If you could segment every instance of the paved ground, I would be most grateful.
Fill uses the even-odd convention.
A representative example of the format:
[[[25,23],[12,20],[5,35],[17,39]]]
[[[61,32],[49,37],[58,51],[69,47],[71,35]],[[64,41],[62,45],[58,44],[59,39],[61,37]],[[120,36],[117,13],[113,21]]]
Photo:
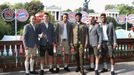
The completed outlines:
[[[117,75],[134,75],[134,61],[130,62],[125,62],[117,63],[115,66],[115,70]],[[75,67],[72,67],[71,70],[73,71],[69,72],[66,72],[62,70],[61,69],[60,73],[54,74],[49,73],[47,69],[45,70],[45,74],[43,75],[82,75],[78,72],[77,74],[75,71]],[[12,72],[0,73],[0,75],[24,75],[24,71],[19,71],[15,72]],[[110,75],[110,72],[105,72],[107,73],[102,73],[99,75]],[[87,72],[86,70],[87,75],[94,75],[94,72]]]

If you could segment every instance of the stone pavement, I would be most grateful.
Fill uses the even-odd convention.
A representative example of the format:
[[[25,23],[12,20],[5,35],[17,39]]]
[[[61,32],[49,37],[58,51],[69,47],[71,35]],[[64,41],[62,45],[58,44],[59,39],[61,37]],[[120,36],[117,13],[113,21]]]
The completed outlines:
[[[132,62],[126,62],[116,63],[115,67],[115,71],[117,75],[134,75],[134,61],[130,61]],[[82,75],[78,72],[77,74],[75,71],[75,67],[71,67],[72,72],[71,70],[71,72],[66,72],[62,69],[60,72],[60,73],[53,74],[49,73],[47,69],[45,69],[45,74],[43,75]],[[15,72],[10,72],[0,73],[0,75],[25,75],[24,71],[19,71]],[[94,72],[88,72],[86,71],[87,74],[85,75],[95,75]],[[105,73],[100,73],[100,75],[110,75],[110,71]]]

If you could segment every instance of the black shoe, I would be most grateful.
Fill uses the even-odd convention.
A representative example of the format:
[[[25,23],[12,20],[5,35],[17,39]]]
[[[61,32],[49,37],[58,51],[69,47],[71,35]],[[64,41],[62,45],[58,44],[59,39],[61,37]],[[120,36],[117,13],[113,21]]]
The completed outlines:
[[[70,72],[70,69],[68,67],[64,67],[64,70],[68,72]]]
[[[44,75],[44,70],[40,70],[40,74],[38,75]]]
[[[80,67],[77,67],[76,70],[76,72],[79,72],[80,71]]]
[[[114,71],[111,71],[111,75],[116,75]]]
[[[55,73],[54,69],[52,68],[48,70],[52,73]]]
[[[102,72],[108,72],[108,69],[103,68],[100,72],[104,73]]]
[[[95,75],[100,75],[98,71],[99,70],[95,70]]]
[[[57,67],[55,73],[59,73],[60,69],[58,68]]]
[[[29,73],[25,73],[25,75],[29,75]]]
[[[38,72],[34,71],[30,71],[30,74],[38,74]]]
[[[94,68],[88,68],[90,69],[86,69],[89,71],[94,71]]]
[[[80,73],[83,75],[87,75],[86,74],[84,71]]]

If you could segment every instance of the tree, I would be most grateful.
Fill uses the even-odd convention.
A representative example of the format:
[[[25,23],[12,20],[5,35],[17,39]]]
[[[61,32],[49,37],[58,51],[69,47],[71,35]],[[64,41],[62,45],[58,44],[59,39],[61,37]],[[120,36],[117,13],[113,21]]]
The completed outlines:
[[[107,23],[108,23],[112,22],[115,28],[116,27],[119,25],[116,20],[112,17],[107,17]]]
[[[44,5],[38,0],[32,0],[31,2],[23,4],[22,3],[18,3],[14,5],[13,6],[14,9],[22,9],[23,8],[27,10],[29,14],[29,16],[34,15],[39,12],[43,10],[44,9]],[[17,25],[18,31],[17,33],[20,34],[22,33],[23,26],[28,23],[29,23],[29,20],[28,20],[24,22],[20,22],[18,21],[17,23],[18,27]]]
[[[12,4],[11,8],[16,9],[22,9],[26,6],[22,3],[17,3],[13,5]]]
[[[0,17],[0,39],[6,34],[11,34],[11,25],[6,22]],[[5,8],[9,8],[10,6],[10,4],[9,3],[5,3],[1,5],[0,6],[0,12],[2,12]]]
[[[43,3],[42,3],[38,0],[34,0],[29,3],[25,3],[25,8],[29,13],[31,15],[35,14],[39,12],[44,9],[44,7]]]
[[[109,4],[105,6],[105,10],[113,9],[116,8],[115,5],[111,5]]]
[[[80,6],[79,8],[74,10],[76,12],[81,12],[82,10],[82,8]]]
[[[92,9],[90,9],[89,8],[88,13],[94,13],[96,12]]]
[[[126,14],[124,15],[134,13],[134,7],[132,6],[131,6],[124,4],[119,4],[117,5],[107,5],[105,6],[105,10],[111,9],[115,9],[119,10],[119,14]],[[131,3],[134,4],[134,2]]]
[[[5,4],[1,4],[0,7],[0,12],[1,12],[6,8],[10,8],[10,4],[4,3]]]
[[[0,39],[6,34],[11,34],[11,31],[10,33],[11,29],[11,25],[8,24],[0,18]]]
[[[119,4],[118,3],[117,8],[120,12],[118,13],[122,14],[126,14],[124,15],[134,13],[134,7],[133,6],[129,6],[124,4]]]
[[[70,9],[66,9],[68,10],[64,10],[64,12],[72,12],[72,10]]]

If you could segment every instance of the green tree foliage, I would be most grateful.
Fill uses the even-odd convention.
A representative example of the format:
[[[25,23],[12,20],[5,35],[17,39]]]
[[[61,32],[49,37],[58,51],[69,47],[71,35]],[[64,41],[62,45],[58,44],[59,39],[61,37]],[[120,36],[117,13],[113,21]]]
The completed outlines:
[[[10,8],[10,4],[6,3],[2,4],[0,6],[0,13],[6,8]]]
[[[124,4],[119,4],[118,6],[117,4],[117,9],[118,9],[120,14],[132,14],[130,13],[134,12],[134,7],[133,6],[129,6]]]
[[[0,5],[0,13],[4,10],[2,9],[9,8],[14,10],[17,9],[15,10],[19,9],[23,9],[23,8],[27,10],[29,14],[29,16],[30,16],[37,13],[38,12],[44,9],[44,5],[38,0],[32,0],[32,1],[28,3],[23,3],[25,4],[21,3],[17,3],[13,5],[12,5],[9,3],[5,3]],[[7,35],[5,34],[10,34],[14,35],[15,34],[14,30],[15,24],[14,26],[15,22],[16,21],[9,22],[3,21],[0,16],[0,36]],[[17,21],[17,30],[18,32],[17,31],[18,34],[22,33],[23,27],[25,24],[29,23],[29,20],[25,21],[27,22],[21,22]]]
[[[124,15],[129,14],[130,14],[134,13],[134,7],[132,6],[131,6],[124,4],[119,4],[117,5],[107,5],[105,6],[105,10],[114,9],[115,9],[119,10],[119,14],[126,14]],[[133,2],[132,3],[133,5]]]
[[[11,34],[11,25],[10,25],[2,19],[1,15],[0,18],[0,40],[2,38],[4,34]],[[3,3],[5,4],[0,5],[0,15],[1,13],[5,8],[9,8],[10,6],[11,5],[7,3]]]
[[[72,12],[72,10],[70,9],[66,9],[68,10],[64,10],[64,12]]]
[[[109,4],[105,6],[105,10],[112,9],[116,8],[115,5],[111,5]]]
[[[39,12],[44,9],[44,7],[43,3],[42,3],[38,0],[34,0],[29,3],[25,3],[25,8],[29,13],[31,15],[35,14]]]
[[[0,18],[0,40],[4,35],[5,34],[11,34],[11,31],[10,33],[11,29],[11,25],[8,24]]]
[[[107,17],[107,23],[108,23],[112,22],[114,26],[115,27],[119,26],[119,25],[113,17]]]
[[[26,6],[22,3],[17,3],[13,5],[10,7],[13,9],[22,9]]]
[[[81,12],[82,10],[81,6],[80,8],[73,10],[76,12]]]
[[[89,9],[88,8],[87,13],[93,13],[96,12],[92,9]],[[73,10],[76,12],[81,12],[82,10],[81,6],[80,8]]]
[[[90,9],[89,8],[88,13],[94,13],[96,12],[92,9]]]

